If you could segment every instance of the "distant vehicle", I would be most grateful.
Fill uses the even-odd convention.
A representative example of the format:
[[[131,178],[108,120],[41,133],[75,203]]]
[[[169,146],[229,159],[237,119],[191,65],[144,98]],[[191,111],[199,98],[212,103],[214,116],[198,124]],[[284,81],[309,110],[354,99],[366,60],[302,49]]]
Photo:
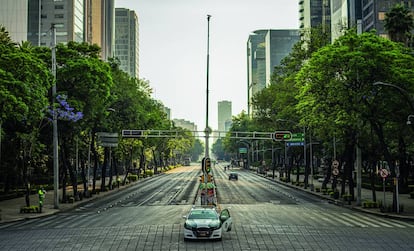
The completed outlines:
[[[184,240],[193,239],[216,239],[221,240],[223,231],[227,232],[231,230],[232,226],[232,221],[229,210],[227,209],[222,210],[219,214],[214,207],[193,207],[190,211],[188,215],[184,217],[186,220],[184,224]]]
[[[229,174],[229,180],[238,180],[238,174],[233,172]]]
[[[268,170],[267,168],[263,167],[258,167],[256,171],[258,174],[266,174]]]
[[[185,158],[184,161],[184,166],[190,166],[191,158]]]

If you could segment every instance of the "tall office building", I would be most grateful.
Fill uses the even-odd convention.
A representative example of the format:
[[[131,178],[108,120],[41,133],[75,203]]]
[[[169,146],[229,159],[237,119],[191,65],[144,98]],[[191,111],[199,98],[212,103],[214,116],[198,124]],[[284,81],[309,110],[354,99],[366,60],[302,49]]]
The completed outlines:
[[[2,0],[0,11],[0,24],[4,25],[9,33],[13,41],[19,42],[28,41],[35,46],[50,46],[52,40],[51,31],[52,24],[54,24],[56,31],[56,43],[66,43],[70,41],[81,42],[86,42],[100,46],[102,50],[102,59],[106,59],[114,56],[114,43],[115,39],[114,35],[115,9],[114,0]]]
[[[69,41],[81,42],[85,42],[85,6],[84,1],[76,0],[59,1],[53,0],[29,0],[28,5],[27,40],[36,46],[50,46],[52,39],[50,31],[53,23],[56,29],[56,43],[65,43]]]
[[[111,57],[114,57],[115,43],[115,0],[85,0],[86,4],[86,8],[85,8],[87,17],[86,20],[86,41],[91,44],[96,44],[102,48],[101,57],[104,61]]]
[[[385,14],[391,10],[396,4],[402,4],[406,7],[411,10],[412,14],[414,11],[414,0],[402,0],[404,1],[398,0],[367,0],[362,2],[362,30],[367,31],[375,29],[378,35],[385,37],[389,37],[388,36],[387,32],[384,27],[385,19]]]
[[[258,30],[249,36],[247,43],[247,71],[248,109],[248,113],[250,116],[253,114],[251,101],[252,97],[270,84],[271,75],[272,75],[274,67],[280,65],[281,60],[289,54],[294,44],[299,41],[299,30],[295,29],[288,30]]]
[[[197,125],[195,125],[195,123],[182,119],[172,119],[173,122],[176,127],[180,127],[186,129],[190,131],[195,132],[197,131]]]
[[[362,10],[361,6],[362,2],[366,2],[370,0],[331,0],[331,42],[335,41],[339,36],[343,35],[345,30],[352,28],[356,28],[358,20],[361,20],[362,16]]]
[[[330,33],[331,25],[331,19],[330,0],[299,0],[299,7],[300,29],[303,30],[307,30],[311,28],[320,27],[322,28],[324,32]]]
[[[229,131],[231,125],[232,117],[232,105],[231,101],[229,101],[223,100],[225,101],[219,101],[218,104],[218,131],[225,132]]]
[[[163,110],[166,115],[166,118],[167,120],[171,120],[171,109],[167,107],[163,106]]]
[[[0,10],[0,25],[5,26],[6,30],[8,31],[10,36],[13,41],[20,43],[27,40],[27,29],[28,7],[28,0],[2,0]]]
[[[115,8],[115,57],[119,59],[121,64],[120,67],[122,70],[126,72],[132,77],[139,78],[139,29],[138,18],[135,12],[131,10],[123,8]]]

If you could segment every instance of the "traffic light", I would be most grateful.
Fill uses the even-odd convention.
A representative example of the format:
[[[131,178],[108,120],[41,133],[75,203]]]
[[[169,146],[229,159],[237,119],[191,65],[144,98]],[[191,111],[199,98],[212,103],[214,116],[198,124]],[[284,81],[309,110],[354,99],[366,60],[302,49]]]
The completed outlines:
[[[208,173],[210,173],[211,169],[211,162],[210,158],[205,158],[205,171]]]
[[[200,178],[200,182],[203,183],[204,183],[204,175],[199,176]]]
[[[212,182],[213,180],[213,176],[209,174],[208,174],[207,178],[208,182]]]
[[[277,131],[273,133],[273,140],[276,141],[283,141],[290,140],[292,137],[292,133],[289,131]]]

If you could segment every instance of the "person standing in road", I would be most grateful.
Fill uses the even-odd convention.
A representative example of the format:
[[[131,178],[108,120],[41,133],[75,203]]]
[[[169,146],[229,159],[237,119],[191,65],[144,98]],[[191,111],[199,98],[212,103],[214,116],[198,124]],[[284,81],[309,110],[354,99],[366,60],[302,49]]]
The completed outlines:
[[[120,187],[121,179],[118,175],[116,179],[117,185],[118,189]]]
[[[39,199],[39,210],[41,214],[42,210],[44,199],[46,192],[43,188],[42,186],[38,191]]]

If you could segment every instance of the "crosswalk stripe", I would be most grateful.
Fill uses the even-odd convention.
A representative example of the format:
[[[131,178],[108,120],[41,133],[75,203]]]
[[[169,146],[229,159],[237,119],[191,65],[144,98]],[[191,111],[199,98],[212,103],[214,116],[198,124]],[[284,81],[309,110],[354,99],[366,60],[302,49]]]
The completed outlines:
[[[329,226],[333,224],[331,223],[333,223],[331,219],[329,219],[326,217],[320,217],[323,216],[323,213],[317,212],[311,212],[312,214],[316,216],[317,217],[312,217],[317,221],[318,221],[319,224],[321,222],[318,220],[321,220],[327,223],[329,224],[324,224],[324,226]]]
[[[371,221],[364,219],[359,215],[351,213],[342,213],[342,216],[347,219],[354,221],[356,224],[357,225],[363,227],[379,227],[381,226]]]
[[[332,224],[337,225],[334,223],[338,222],[347,226],[354,226],[354,224],[352,224],[345,220],[337,217],[337,214],[327,213],[321,212],[323,213],[318,213],[320,214],[320,218],[319,219],[329,220],[331,223]]]
[[[394,221],[390,219],[374,218],[376,219],[372,218],[362,215],[360,215],[360,217],[367,221],[374,221],[376,225],[377,224],[384,227],[388,227],[393,226],[401,228],[403,228],[411,225],[407,224],[402,224],[402,222]],[[403,225],[405,226],[402,226]]]

